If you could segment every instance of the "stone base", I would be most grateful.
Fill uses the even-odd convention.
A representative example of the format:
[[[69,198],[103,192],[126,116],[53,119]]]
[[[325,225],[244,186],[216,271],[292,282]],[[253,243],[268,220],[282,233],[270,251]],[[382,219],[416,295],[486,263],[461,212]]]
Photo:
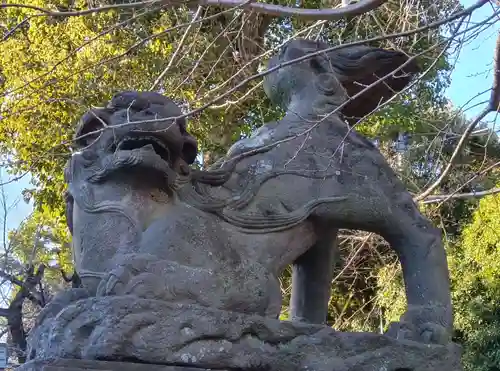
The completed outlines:
[[[162,301],[123,296],[112,296],[83,299],[59,309],[55,300],[40,314],[38,326],[30,334],[28,351],[29,359],[35,362],[24,366],[22,370],[75,371],[84,369],[128,371],[169,371],[206,370],[211,369],[249,371],[461,371],[460,347],[452,343],[444,345],[431,344],[379,334],[338,332],[326,326],[284,321],[270,318],[191,305],[175,304]],[[74,366],[86,361],[75,360],[101,360],[112,361],[107,363],[92,362],[93,368]],[[42,360],[66,360],[62,367],[46,361]],[[114,359],[131,363],[113,363]],[[171,367],[159,365],[176,365]]]
[[[175,366],[169,366],[149,364],[101,361],[87,360],[57,359],[53,360],[45,360],[41,361],[37,360],[28,362],[15,370],[20,371],[81,371],[85,370],[114,371],[210,371],[209,369]],[[225,371],[223,370],[216,370],[219,371]]]

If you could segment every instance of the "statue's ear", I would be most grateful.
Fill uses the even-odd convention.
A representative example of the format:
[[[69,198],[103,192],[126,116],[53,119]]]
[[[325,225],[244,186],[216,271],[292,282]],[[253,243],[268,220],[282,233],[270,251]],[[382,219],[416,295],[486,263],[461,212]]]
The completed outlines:
[[[197,146],[197,142],[195,138],[188,133],[186,133],[182,136],[184,136],[184,142],[182,148],[181,156],[184,161],[188,164],[193,164],[196,159],[196,157],[198,153]]]
[[[396,72],[391,73],[408,61],[409,57],[402,52],[364,46],[354,46],[333,51],[328,54],[338,77],[349,97],[353,97],[367,87],[386,75],[392,73],[390,77],[370,88],[359,96],[351,100],[341,111],[348,122],[353,124],[376,109],[380,105],[402,90],[408,85],[415,74],[419,72],[419,68],[414,60]]]

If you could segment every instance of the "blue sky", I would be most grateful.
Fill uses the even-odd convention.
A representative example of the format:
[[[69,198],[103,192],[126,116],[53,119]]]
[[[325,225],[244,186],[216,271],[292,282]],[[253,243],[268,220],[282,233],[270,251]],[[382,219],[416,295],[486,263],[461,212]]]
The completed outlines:
[[[467,43],[462,49],[456,62],[455,69],[452,74],[452,82],[446,93],[455,106],[459,107],[463,105],[475,95],[491,87],[492,77],[492,63],[496,40],[496,36],[500,28],[498,24],[494,27],[491,27],[476,38]],[[7,205],[11,208],[8,214],[7,223],[8,229],[15,229],[23,219],[27,217],[31,211],[32,207],[23,201],[21,195],[22,190],[29,187],[29,178],[27,176],[17,181],[6,185],[4,188],[7,199]],[[479,22],[492,14],[493,11],[489,4],[474,12],[471,22]],[[483,105],[466,110],[467,117],[472,117],[484,107]],[[484,94],[467,105],[469,107],[488,98],[488,94]],[[462,4],[466,7],[472,5],[476,1],[470,0],[461,0]],[[4,182],[9,179],[8,175],[4,171],[1,178]]]
[[[8,210],[7,215],[7,227],[9,230],[16,229],[19,225],[31,212],[32,208],[31,204],[25,203],[22,198],[22,190],[30,187],[29,181],[29,177],[25,176],[19,180],[4,185],[4,191],[6,199],[6,205]],[[14,178],[5,171],[1,172],[0,182],[6,182]],[[0,210],[0,221],[5,217],[4,212]],[[3,205],[0,205],[0,209],[3,210]],[[0,243],[3,243],[3,236],[1,236],[2,241]]]
[[[500,22],[481,33],[478,37],[466,43],[462,49],[455,64],[455,68],[451,76],[451,84],[446,93],[455,106],[460,107],[467,103],[475,95],[488,89],[491,87],[493,76],[492,77],[493,59],[497,35],[500,29]],[[466,116],[472,117],[479,113],[484,107],[484,105],[473,106],[476,104],[488,99],[490,93],[486,93],[469,102],[466,107],[473,107],[466,110]],[[471,24],[482,21],[493,14],[492,7],[488,4],[474,12],[471,18]],[[473,5],[477,1],[469,0],[462,0],[461,3],[466,7]]]

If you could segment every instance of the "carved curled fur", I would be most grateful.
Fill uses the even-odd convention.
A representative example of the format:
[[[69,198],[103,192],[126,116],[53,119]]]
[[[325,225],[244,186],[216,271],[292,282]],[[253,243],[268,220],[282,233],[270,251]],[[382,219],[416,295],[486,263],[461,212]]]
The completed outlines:
[[[179,188],[177,192],[180,200],[204,211],[214,213],[229,223],[244,230],[248,233],[266,233],[282,231],[293,227],[301,223],[310,216],[316,207],[326,203],[337,202],[345,200],[345,196],[323,198],[311,201],[299,208],[286,214],[262,216],[246,214],[240,211],[252,201],[261,186],[270,179],[283,175],[294,175],[314,179],[323,179],[336,176],[335,171],[319,171],[279,170],[257,175],[249,182],[237,197],[225,199],[218,199],[210,196],[210,188],[222,185],[228,180],[239,161],[254,154],[269,151],[273,146],[264,146],[254,150],[245,152],[230,159],[220,164],[221,168],[213,171],[194,171],[191,183]]]
[[[270,179],[283,175],[294,175],[314,179],[322,179],[336,176],[335,171],[306,171],[281,169],[254,176],[237,197],[225,199],[216,199],[210,195],[210,188],[223,185],[230,177],[239,162],[243,159],[258,154],[268,152],[279,143],[271,143],[241,153],[231,158],[223,160],[215,164],[219,169],[204,171],[193,171],[191,184],[179,189],[178,194],[181,200],[202,210],[216,214],[229,223],[244,230],[248,233],[266,233],[282,231],[293,227],[301,223],[310,216],[316,207],[326,203],[337,202],[345,200],[345,196],[323,198],[311,201],[301,207],[286,214],[266,216],[245,214],[241,211],[253,200],[261,186]],[[321,55],[314,58],[318,61],[317,74],[312,82],[318,94],[318,98],[311,109],[312,113],[320,114],[324,112],[332,112],[347,100],[347,95],[341,84],[336,78],[326,55]],[[314,52],[318,46],[314,43],[310,49]],[[333,114],[334,119],[340,119],[337,114]]]
[[[106,158],[103,166],[99,167],[95,164],[97,156],[90,152],[75,153],[67,163],[64,174],[65,180],[69,186],[68,193],[73,201],[76,201],[79,207],[86,212],[92,213],[111,212],[118,212],[129,220],[134,231],[140,231],[137,221],[122,209],[119,203],[107,202],[95,202],[93,198],[93,192],[84,181],[81,186],[76,189],[74,178],[84,176],[82,173],[84,168],[91,175],[85,178],[90,183],[98,183],[102,181],[118,168],[140,166],[145,160],[144,153],[138,156],[140,149],[136,149],[129,151],[120,151]],[[186,176],[175,173],[170,167],[162,162],[156,162],[158,173],[164,173],[168,186],[170,190],[176,191],[183,187],[191,181],[190,173]]]
[[[289,229],[301,223],[310,216],[316,207],[326,203],[337,202],[345,200],[345,196],[323,198],[311,201],[301,207],[286,214],[265,216],[246,214],[240,211],[252,201],[261,186],[270,179],[283,175],[293,175],[315,179],[323,179],[337,175],[333,171],[329,173],[321,171],[315,172],[310,172],[295,170],[279,170],[254,177],[253,181],[248,183],[241,193],[237,197],[228,199],[217,199],[210,196],[209,190],[213,185],[209,183],[196,182],[193,178],[193,183],[179,189],[178,194],[180,200],[189,204],[199,209],[216,214],[227,222],[244,230],[248,233],[268,233],[281,231]],[[236,160],[228,170],[229,175],[237,162]]]

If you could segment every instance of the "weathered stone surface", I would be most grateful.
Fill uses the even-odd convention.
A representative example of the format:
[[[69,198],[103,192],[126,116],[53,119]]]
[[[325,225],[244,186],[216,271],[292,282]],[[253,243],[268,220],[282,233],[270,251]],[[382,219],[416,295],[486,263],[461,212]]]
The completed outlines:
[[[45,352],[36,354],[41,359],[65,358],[82,359],[123,360],[170,365],[191,365],[204,368],[279,371],[311,370],[318,371],[359,371],[408,369],[414,371],[460,371],[460,356],[458,347],[451,343],[445,346],[425,344],[406,340],[398,340],[388,336],[370,333],[343,333],[318,325],[310,325],[189,305],[179,305],[156,300],[138,299],[134,297],[104,297],[77,301],[59,313],[54,321],[47,321],[42,329],[47,335],[45,342],[40,348]]]
[[[88,370],[111,371],[211,371],[213,370],[188,367],[176,366],[167,366],[163,365],[145,364],[125,362],[116,362],[89,360],[65,359],[53,359],[51,360],[38,360],[32,361],[16,369],[19,371],[79,371]],[[226,370],[218,370],[222,371]]]
[[[222,369],[284,371],[302,370],[323,371],[402,371],[459,370],[459,352],[450,341],[452,318],[447,261],[438,230],[420,214],[410,195],[375,146],[347,126],[339,113],[347,97],[345,89],[358,78],[363,79],[364,64],[379,63],[382,71],[402,58],[401,54],[372,48],[362,48],[352,55],[360,57],[335,60],[335,53],[321,53],[311,59],[279,69],[266,77],[265,88],[270,98],[288,110],[283,120],[266,124],[251,136],[235,144],[224,159],[205,172],[189,168],[197,153],[196,141],[187,131],[180,109],[169,99],[157,93],[124,92],[116,95],[106,108],[94,109],[83,117],[78,128],[75,152],[66,167],[68,223],[72,233],[75,264],[84,286],[61,293],[43,310],[29,339],[29,359],[63,358],[128,361]],[[326,326],[276,320],[282,303],[278,277],[285,267],[296,262],[304,274],[295,277],[294,314],[307,322],[322,322],[329,288],[329,264],[318,264],[324,260],[331,261],[333,255],[329,248],[338,228],[354,228],[375,232],[386,238],[401,259],[407,293],[408,309],[400,321],[391,325],[387,335],[337,332]],[[297,39],[270,61],[270,68],[307,53],[322,51],[325,44]],[[307,291],[315,284],[317,300],[308,300]]]

